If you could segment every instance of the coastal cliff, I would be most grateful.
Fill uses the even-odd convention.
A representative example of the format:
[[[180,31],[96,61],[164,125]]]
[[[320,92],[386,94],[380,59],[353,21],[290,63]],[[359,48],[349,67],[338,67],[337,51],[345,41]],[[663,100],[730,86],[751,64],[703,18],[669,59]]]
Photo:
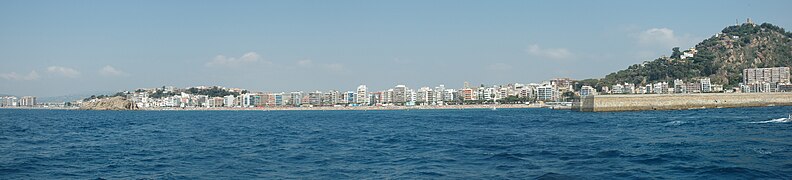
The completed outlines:
[[[119,97],[112,97],[110,98],[99,99],[92,102],[85,102],[80,105],[80,110],[133,110],[137,109],[136,105],[130,101],[126,100],[125,98]]]

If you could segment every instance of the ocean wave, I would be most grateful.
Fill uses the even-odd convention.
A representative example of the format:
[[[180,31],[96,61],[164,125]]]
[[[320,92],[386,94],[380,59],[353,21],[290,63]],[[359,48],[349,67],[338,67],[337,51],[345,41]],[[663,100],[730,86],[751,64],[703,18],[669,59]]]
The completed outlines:
[[[498,154],[493,154],[487,158],[486,159],[491,160],[495,160],[514,161],[525,161],[528,159],[524,158],[525,154],[513,153],[496,153]]]
[[[678,121],[672,121],[665,124],[667,126],[678,126],[689,123],[685,121],[676,120]]]
[[[622,151],[616,150],[607,150],[605,151],[601,151],[592,156],[594,157],[601,158],[611,158],[620,157],[624,156],[624,153]]]
[[[750,122],[748,123],[757,123],[761,124],[770,123],[783,123],[792,122],[792,119],[788,118],[776,118],[778,119],[774,119],[766,121]]]

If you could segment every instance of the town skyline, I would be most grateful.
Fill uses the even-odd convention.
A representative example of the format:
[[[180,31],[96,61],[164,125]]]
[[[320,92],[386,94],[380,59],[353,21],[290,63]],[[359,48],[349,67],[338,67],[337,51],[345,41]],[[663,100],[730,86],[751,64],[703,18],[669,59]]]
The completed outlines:
[[[617,70],[670,53],[672,47],[688,48],[720,31],[722,27],[740,22],[749,17],[758,22],[768,22],[784,27],[792,27],[786,1],[746,2],[735,1],[598,3],[594,2],[552,2],[538,3],[514,1],[488,3],[458,2],[454,1],[382,3],[366,2],[276,2],[200,3],[183,1],[163,2],[152,1],[135,3],[111,2],[5,1],[0,8],[0,22],[9,28],[0,29],[0,84],[0,94],[45,97],[78,94],[94,94],[148,87],[170,86],[183,87],[206,85],[232,87],[275,92],[306,90],[351,89],[362,83],[380,90],[402,83],[414,87],[445,85],[456,88],[466,81],[476,85],[540,82],[560,77],[576,79],[599,78]],[[656,15],[652,10],[670,8],[691,13]]]

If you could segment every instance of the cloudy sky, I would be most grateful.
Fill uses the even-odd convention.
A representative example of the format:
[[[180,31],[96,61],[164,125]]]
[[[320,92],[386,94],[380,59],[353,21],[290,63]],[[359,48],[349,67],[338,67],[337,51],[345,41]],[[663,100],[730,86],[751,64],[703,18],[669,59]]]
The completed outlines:
[[[444,85],[458,89],[466,80],[472,84],[490,84],[539,82],[556,77],[568,77],[578,79],[601,77],[610,72],[666,54],[675,46],[687,48],[731,25],[750,17],[756,22],[769,22],[787,29],[792,29],[792,1],[560,1],[365,1],[60,1],[0,1],[0,94],[47,96],[126,90],[142,87],[216,85],[245,88],[257,91],[329,90],[352,90],[360,83],[378,91],[401,83],[412,87]]]

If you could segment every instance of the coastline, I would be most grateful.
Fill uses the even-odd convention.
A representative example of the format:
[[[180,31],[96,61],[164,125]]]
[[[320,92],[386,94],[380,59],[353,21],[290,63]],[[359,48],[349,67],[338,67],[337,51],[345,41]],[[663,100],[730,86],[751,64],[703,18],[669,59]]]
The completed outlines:
[[[551,106],[534,104],[500,104],[496,105],[490,104],[485,105],[451,105],[429,106],[341,106],[337,107],[333,106],[305,107],[187,107],[183,108],[177,107],[166,107],[144,108],[121,110],[122,111],[340,111],[349,110],[356,111],[379,110],[445,110],[478,109],[492,109],[493,105],[497,109],[509,109],[532,108],[551,108]],[[53,110],[95,110],[93,109],[81,109],[78,107],[0,107],[0,109],[30,109]]]
[[[379,110],[432,110],[477,109],[491,109],[493,105],[445,105],[443,106],[343,106],[337,107],[331,106],[309,107],[253,107],[249,108],[235,107],[214,107],[210,108],[204,107],[192,107],[184,108],[172,107],[150,108],[140,108],[136,110],[151,111],[167,111],[171,110],[180,111],[340,111],[349,110],[356,111]],[[530,108],[543,108],[548,106],[534,105],[514,104],[500,105],[495,105],[495,109],[507,109]]]

